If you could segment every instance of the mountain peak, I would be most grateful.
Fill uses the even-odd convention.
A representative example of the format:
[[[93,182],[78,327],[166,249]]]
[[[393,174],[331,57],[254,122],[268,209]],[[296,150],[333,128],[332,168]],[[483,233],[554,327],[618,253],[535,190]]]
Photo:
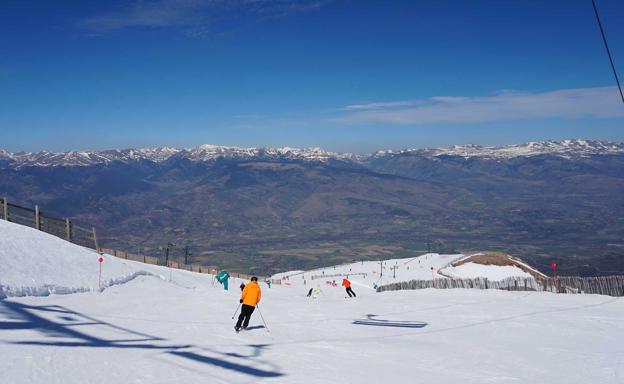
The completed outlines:
[[[479,158],[502,159],[507,159],[517,157],[530,157],[542,155],[552,155],[566,158],[583,157],[594,155],[603,155],[620,153],[624,153],[624,143],[617,143],[604,141],[577,139],[568,139],[560,141],[549,140],[541,141],[533,141],[522,144],[514,144],[502,146],[482,146],[473,144],[461,145],[456,145],[446,148],[442,148],[408,149],[400,151],[381,151],[375,152],[374,156],[381,156],[403,154],[412,154],[432,157],[447,156],[455,156],[467,158],[479,157]]]
[[[16,168],[31,166],[83,166],[143,160],[159,163],[167,160],[174,156],[186,158],[192,161],[203,162],[213,161],[220,158],[230,159],[282,161],[286,160],[314,162],[325,162],[333,160],[359,162],[371,159],[403,155],[407,154],[427,157],[456,156],[466,158],[507,159],[517,157],[529,157],[541,155],[552,155],[566,158],[585,157],[595,155],[618,154],[624,153],[624,144],[604,141],[577,139],[569,139],[560,141],[547,140],[500,146],[483,146],[474,144],[456,145],[446,148],[417,148],[401,150],[379,150],[370,155],[357,155],[350,153],[339,153],[326,151],[318,147],[306,148],[280,147],[276,148],[268,147],[250,147],[222,146],[210,144],[203,144],[193,148],[181,149],[168,146],[136,149],[114,149],[98,151],[81,151],[51,152],[44,150],[37,152],[11,152],[0,149],[0,165]]]

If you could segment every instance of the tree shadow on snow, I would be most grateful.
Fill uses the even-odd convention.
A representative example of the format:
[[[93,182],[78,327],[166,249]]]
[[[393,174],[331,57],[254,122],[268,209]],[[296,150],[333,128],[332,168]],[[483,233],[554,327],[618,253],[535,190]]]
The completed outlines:
[[[166,353],[190,360],[257,377],[276,377],[285,375],[276,371],[261,369],[250,366],[250,362],[261,354],[261,350],[269,345],[249,345],[253,350],[251,355],[230,354],[204,349],[222,358],[207,356],[190,351],[181,351],[184,349],[197,348],[193,345],[171,345],[166,343],[167,339],[128,329],[57,305],[37,306],[2,300],[0,304],[0,331],[12,331],[29,330],[36,331],[45,336],[46,340],[32,340],[12,341],[10,344],[66,347],[118,348],[125,349],[149,349],[162,350]],[[109,339],[91,335],[75,328],[95,325],[100,330],[124,334],[123,338]],[[243,359],[241,363],[229,361],[224,358],[234,358]]]
[[[359,319],[353,320],[352,324],[358,325],[377,326],[385,327],[408,328],[422,328],[428,325],[424,322],[414,321],[403,321],[389,320],[377,319],[378,315],[371,314],[367,314],[367,319]]]

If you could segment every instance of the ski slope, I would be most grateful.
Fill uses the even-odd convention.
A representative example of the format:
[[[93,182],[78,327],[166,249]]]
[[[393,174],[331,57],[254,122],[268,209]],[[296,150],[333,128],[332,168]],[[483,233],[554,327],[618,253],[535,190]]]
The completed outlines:
[[[345,299],[344,289],[324,283],[316,299],[306,298],[308,284],[297,283],[269,288],[262,283],[263,299],[259,307],[269,328],[264,328],[258,310],[252,315],[251,330],[234,334],[232,315],[238,304],[238,281],[231,281],[229,292],[213,284],[212,276],[158,267],[107,257],[103,264],[105,280],[114,283],[99,292],[97,254],[64,242],[63,247],[53,237],[31,229],[0,221],[0,284],[11,287],[4,293],[20,292],[21,297],[11,295],[0,301],[0,381],[4,383],[323,383],[431,382],[436,383],[622,383],[624,379],[624,324],[624,303],[620,298],[592,295],[556,295],[549,293],[513,292],[489,290],[425,290],[376,293],[369,286],[375,279],[351,277],[357,299]],[[44,286],[66,287],[62,292],[31,289]],[[423,276],[432,272],[425,265]],[[44,264],[43,259],[55,259]]]
[[[455,278],[466,279],[477,277],[483,277],[490,280],[499,281],[509,277],[515,277],[532,278],[532,276],[528,273],[515,266],[510,266],[506,265],[504,266],[486,265],[470,262],[457,266],[450,266],[442,270],[445,275]]]
[[[272,276],[273,279],[282,280],[282,284],[301,288],[305,286],[315,287],[319,285],[324,286],[330,283],[340,285],[343,278],[347,278],[356,286],[371,289],[381,285],[412,280],[423,280],[442,279],[450,277],[457,278],[472,278],[483,277],[493,280],[503,280],[509,277],[520,277],[531,278],[530,274],[515,266],[482,265],[470,262],[456,267],[450,265],[454,262],[468,257],[462,254],[445,254],[429,253],[414,258],[392,259],[382,261],[364,261],[315,269],[308,271],[292,271],[280,273]]]

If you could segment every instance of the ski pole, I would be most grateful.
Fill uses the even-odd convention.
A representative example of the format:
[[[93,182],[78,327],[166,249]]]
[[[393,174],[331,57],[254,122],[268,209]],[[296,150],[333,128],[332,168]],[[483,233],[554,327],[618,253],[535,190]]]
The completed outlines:
[[[261,311],[259,307],[259,305],[257,305],[258,311],[259,313],[266,330],[268,331],[266,332],[270,332],[270,330],[269,330],[267,325],[262,315]]]
[[[234,313],[232,317],[232,319],[234,319],[236,314],[238,311],[241,305],[241,304],[240,302]]]

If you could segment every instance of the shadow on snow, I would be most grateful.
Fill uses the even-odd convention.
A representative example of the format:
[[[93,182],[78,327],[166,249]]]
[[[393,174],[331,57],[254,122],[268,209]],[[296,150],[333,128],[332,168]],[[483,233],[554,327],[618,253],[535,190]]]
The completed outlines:
[[[162,350],[166,353],[193,361],[257,377],[277,377],[285,375],[279,372],[252,367],[253,359],[260,356],[262,350],[270,346],[263,344],[248,346],[253,348],[253,353],[249,356],[232,353],[223,353],[204,348],[203,350],[225,357],[223,358],[208,356],[189,351],[183,351],[183,349],[197,348],[193,345],[170,345],[166,343],[167,339],[128,329],[57,305],[41,306],[30,305],[3,300],[0,303],[0,331],[31,330],[38,332],[49,339],[43,340],[33,340],[13,341],[11,344],[66,347],[78,347]],[[76,329],[81,326],[95,326],[123,333],[125,337],[121,339],[109,339],[98,337]],[[224,358],[234,358],[243,359],[242,364],[226,360]],[[49,318],[43,316],[47,314]]]
[[[421,328],[425,327],[428,323],[416,321],[401,321],[389,320],[377,319],[378,315],[371,314],[367,314],[367,319],[359,319],[353,320],[352,324],[358,325],[379,326],[386,327],[409,328]]]
[[[246,331],[258,329],[263,329],[265,328],[264,325],[256,325],[252,326],[249,326],[243,330]]]

